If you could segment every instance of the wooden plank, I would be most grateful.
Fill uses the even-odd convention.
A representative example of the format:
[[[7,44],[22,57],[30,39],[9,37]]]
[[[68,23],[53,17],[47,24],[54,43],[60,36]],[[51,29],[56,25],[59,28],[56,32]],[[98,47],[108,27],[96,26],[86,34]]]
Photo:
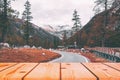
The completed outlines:
[[[120,80],[120,72],[114,69],[100,63],[84,63],[85,66],[96,75],[99,79],[100,80]]]
[[[0,73],[0,80],[22,80],[23,77],[34,67],[35,67],[35,65],[39,64],[37,63],[21,63],[19,64],[18,64],[5,70],[1,72]]]
[[[120,63],[103,63],[105,64],[116,69],[120,71]]]
[[[4,70],[16,64],[17,63],[0,63],[0,71]]]
[[[61,79],[64,80],[96,80],[96,77],[85,68],[82,64],[78,63],[62,63],[61,66]]]
[[[60,78],[60,64],[58,63],[40,63],[37,67],[24,78],[24,80],[59,80]]]

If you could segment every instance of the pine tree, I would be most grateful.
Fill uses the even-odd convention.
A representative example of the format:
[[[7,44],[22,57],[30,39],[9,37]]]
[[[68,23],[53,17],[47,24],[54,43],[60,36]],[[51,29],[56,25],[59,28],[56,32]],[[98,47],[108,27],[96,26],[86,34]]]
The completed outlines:
[[[7,32],[7,20],[8,22],[7,13],[7,6],[8,8],[7,0],[1,0],[1,23],[4,25],[1,25],[2,32],[0,33],[2,33],[1,36],[1,42],[5,42],[5,36]]]
[[[58,38],[55,36],[53,36],[53,38],[54,48],[56,49],[59,44],[59,38]]]
[[[66,45],[67,41],[66,43],[67,39],[67,32],[68,31],[64,30],[63,35],[63,45],[66,46]]]
[[[72,21],[74,21],[74,23],[73,27],[72,27],[75,32],[79,31],[81,29],[81,25],[79,16],[76,10],[74,10],[73,17]]]
[[[118,21],[116,21],[115,30],[119,32],[120,32],[120,0],[115,0],[112,6],[113,8],[112,14],[118,17]]]
[[[0,0],[0,19],[2,14],[4,2],[2,1],[4,0]]]
[[[95,0],[94,3],[96,4],[93,9],[94,12],[95,10],[95,14],[97,14],[101,12],[111,8],[112,4],[115,0]]]
[[[72,28],[73,30],[73,34],[78,32],[81,28],[82,27],[79,16],[76,10],[74,10],[73,17],[72,21],[74,21],[74,24]],[[75,36],[75,41],[73,42],[77,44],[74,45],[78,45],[78,38],[77,40],[78,36]]]
[[[104,12],[104,21],[103,25],[105,25],[101,27],[102,41],[101,46],[104,47],[105,45],[104,46],[105,41],[106,29],[106,28],[108,24],[108,9],[111,7],[114,0],[95,0],[96,5],[93,10],[95,11],[99,10],[99,12],[105,11]],[[98,15],[98,12],[97,13]]]
[[[29,1],[27,0],[24,6],[25,6],[25,11],[23,13],[22,19],[25,20],[25,28],[24,35],[26,42],[27,46],[29,44],[29,40],[30,32],[30,25],[31,27],[30,21],[31,21],[33,17],[31,15],[30,8],[31,10],[31,5]]]
[[[15,12],[11,12],[12,9],[12,11],[14,10],[10,7],[11,1],[15,1],[13,0],[0,0],[0,16],[1,24],[0,22],[1,32],[1,42],[5,42],[5,38],[8,33],[8,29],[10,27],[8,27],[10,19],[9,21],[10,17],[11,18],[9,14],[13,13]]]

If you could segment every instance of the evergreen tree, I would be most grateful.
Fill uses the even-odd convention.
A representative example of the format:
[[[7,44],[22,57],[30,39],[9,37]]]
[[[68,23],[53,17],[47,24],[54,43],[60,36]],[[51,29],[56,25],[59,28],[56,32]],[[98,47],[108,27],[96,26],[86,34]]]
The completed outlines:
[[[10,15],[11,13],[15,13],[10,11],[14,11],[10,6],[11,1],[14,1],[12,0],[0,0],[0,18],[1,24],[0,22],[1,32],[1,42],[5,42],[5,38],[8,33],[8,29],[10,27],[8,27],[10,19],[9,21],[10,17],[11,19]]]
[[[53,40],[54,46],[55,50],[59,44],[59,38],[58,38],[55,36],[53,36],[54,42]]]
[[[68,31],[64,30],[63,37],[63,45],[66,46],[66,45],[67,41],[66,43],[67,39],[67,32]]]
[[[118,17],[118,21],[116,21],[115,30],[119,32],[120,32],[120,0],[115,0],[112,6],[113,8],[112,14]]]
[[[74,24],[72,28],[73,30],[73,34],[78,32],[81,28],[82,27],[81,24],[79,16],[76,10],[74,10],[73,17],[73,19],[72,19],[74,22]],[[79,37],[77,36],[75,36],[75,41],[73,42],[77,43],[74,45],[78,45],[78,41],[79,42],[77,38]]]
[[[29,43],[30,29],[31,24],[30,21],[31,21],[33,17],[31,15],[30,8],[31,10],[31,5],[29,1],[27,0],[24,6],[25,6],[25,11],[23,13],[22,19],[25,20],[25,28],[24,35],[26,42],[27,46]]]
[[[1,2],[1,23],[4,25],[1,25],[1,30],[2,30],[1,34],[2,32],[1,37],[1,42],[5,42],[5,36],[7,32],[7,24],[8,20],[7,15],[7,6],[8,8],[7,0],[1,0],[2,4]]]
[[[76,10],[74,10],[73,17],[72,21],[74,21],[74,23],[73,27],[72,27],[75,32],[79,31],[81,28],[82,27],[81,24],[79,16]]]
[[[114,0],[95,0],[96,5],[93,10],[96,12],[97,12],[98,15],[97,9],[98,10],[100,11],[98,12],[104,11],[104,22],[103,25],[105,25],[101,27],[102,41],[101,46],[104,47],[105,45],[104,46],[105,41],[106,29],[106,28],[108,24],[108,11],[107,10],[111,7]]]
[[[94,12],[95,10],[95,14],[97,14],[101,12],[111,8],[112,4],[115,0],[95,0],[94,3],[96,4],[93,9]]]
[[[3,6],[4,4],[3,0],[0,0],[0,18],[1,18],[3,10]]]

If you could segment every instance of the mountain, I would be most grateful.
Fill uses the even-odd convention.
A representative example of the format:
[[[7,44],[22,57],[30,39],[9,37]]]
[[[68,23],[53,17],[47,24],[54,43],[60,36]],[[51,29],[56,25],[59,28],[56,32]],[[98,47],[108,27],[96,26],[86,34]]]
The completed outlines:
[[[43,25],[39,27],[43,28],[45,31],[46,31],[53,35],[57,36],[58,37],[62,40],[64,35],[65,32],[66,34],[67,39],[68,38],[72,37],[71,36],[72,31],[70,26],[68,25],[59,25],[55,26],[47,25]]]
[[[115,14],[120,10],[120,6],[119,8],[117,7],[112,7],[111,9],[107,10],[108,15],[107,18],[107,25],[108,26],[104,27],[104,19],[105,11],[98,14],[93,17],[82,29],[73,36],[67,40],[67,44],[74,44],[72,43],[77,42],[77,44],[79,47],[88,46],[93,47],[97,46],[101,46],[102,45],[102,41],[104,38],[105,44],[104,42],[105,47],[120,47],[120,26],[119,28],[120,23],[120,19],[118,15]],[[104,36],[105,38],[102,37]]]
[[[58,44],[59,46],[60,39],[57,37],[49,33],[43,29],[36,25],[32,23],[31,22],[30,30],[30,34],[29,38],[30,37],[29,41],[29,45],[31,46],[35,45],[33,46],[40,46],[46,48],[51,48],[49,47],[53,48],[57,47]],[[23,20],[19,19],[12,19],[14,20],[10,20],[9,23],[10,23],[8,27],[8,32],[5,39],[5,42],[9,43],[10,45],[21,46],[26,45],[25,42],[24,35],[24,31],[25,27],[23,26],[24,22]],[[0,29],[1,30],[2,30],[1,26]],[[0,31],[0,35],[1,37],[1,33]]]

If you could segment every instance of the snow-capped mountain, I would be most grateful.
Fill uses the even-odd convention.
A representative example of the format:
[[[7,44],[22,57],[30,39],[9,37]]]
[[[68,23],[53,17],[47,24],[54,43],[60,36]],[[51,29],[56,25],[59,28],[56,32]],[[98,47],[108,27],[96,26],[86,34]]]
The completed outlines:
[[[43,26],[39,26],[51,34],[56,36],[60,38],[61,39],[63,39],[64,34],[66,34],[66,38],[67,38],[71,37],[72,29],[71,31],[71,26],[67,25],[59,25],[55,26],[47,25],[41,25]]]

